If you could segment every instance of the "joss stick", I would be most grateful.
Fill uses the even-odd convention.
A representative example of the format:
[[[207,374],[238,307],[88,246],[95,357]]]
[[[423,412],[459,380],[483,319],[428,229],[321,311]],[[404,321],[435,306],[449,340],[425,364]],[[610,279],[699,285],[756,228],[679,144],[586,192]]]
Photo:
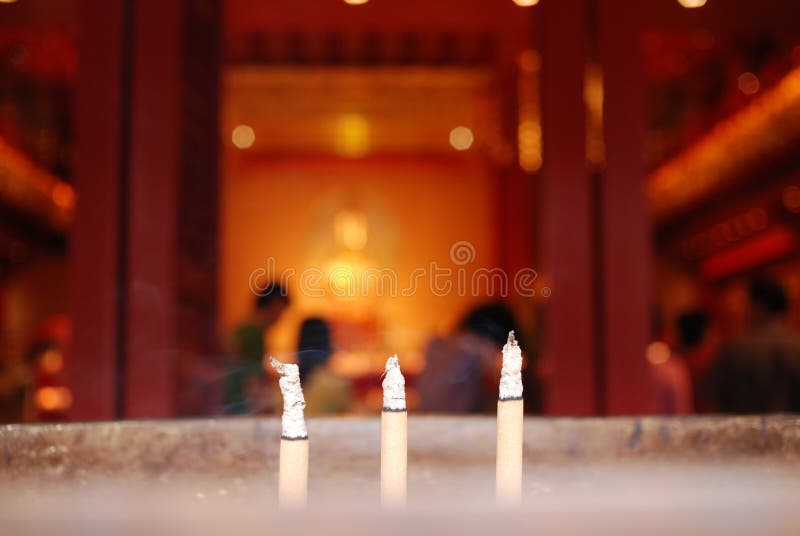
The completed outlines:
[[[282,417],[282,431],[280,447],[279,470],[279,504],[283,507],[294,507],[306,505],[307,496],[308,468],[308,436],[303,413],[305,404],[299,377],[299,367],[294,364],[284,364],[272,357],[270,363],[280,376],[279,384],[283,399],[284,407]]]
[[[523,401],[521,375],[522,355],[512,330],[502,351],[502,363],[497,414],[496,488],[497,502],[505,505],[515,505],[521,503],[523,423]]]
[[[398,359],[396,355],[388,359],[385,369],[385,376],[382,383],[383,391],[383,407],[381,415],[381,494],[382,504],[387,507],[403,507],[406,502],[407,470],[407,411],[405,393],[405,381],[400,369]]]

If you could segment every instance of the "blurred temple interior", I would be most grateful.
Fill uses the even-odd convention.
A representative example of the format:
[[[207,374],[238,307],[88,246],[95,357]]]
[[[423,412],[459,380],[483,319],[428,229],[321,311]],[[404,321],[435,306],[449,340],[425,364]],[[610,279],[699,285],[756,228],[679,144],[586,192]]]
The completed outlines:
[[[525,352],[526,412],[553,415],[799,411],[800,358],[795,333],[800,327],[800,31],[796,0],[294,0],[58,0],[0,0],[0,422],[114,419],[278,412],[276,382],[262,359],[269,354],[300,364],[311,412],[364,413],[381,409],[380,378],[387,357],[396,353],[408,378],[409,409],[422,412],[482,412],[496,399],[497,354],[509,329],[515,329]],[[781,355],[749,374],[741,364],[776,347]],[[757,393],[759,398],[747,404],[731,393]]]

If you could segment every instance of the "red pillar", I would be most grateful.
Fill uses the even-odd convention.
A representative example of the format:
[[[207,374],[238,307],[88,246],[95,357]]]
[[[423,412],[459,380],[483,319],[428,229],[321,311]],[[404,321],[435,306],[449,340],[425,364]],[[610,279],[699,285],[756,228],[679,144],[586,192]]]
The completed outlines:
[[[77,209],[71,240],[71,294],[74,341],[68,364],[75,401],[71,417],[77,419],[142,418],[174,416],[180,387],[193,404],[183,403],[186,412],[202,412],[192,389],[191,368],[182,378],[177,361],[194,364],[199,356],[214,355],[214,316],[216,309],[216,197],[218,134],[219,1],[165,0],[155,10],[150,3],[115,0],[84,0],[80,51],[81,65],[78,88]],[[184,273],[183,281],[178,278],[179,265]]]
[[[653,408],[647,364],[644,355],[650,332],[650,227],[644,190],[645,171],[643,157],[645,130],[644,88],[640,47],[640,33],[642,26],[642,3],[623,0],[602,0],[598,4],[599,47],[604,76],[604,128],[606,152],[606,167],[603,178],[601,198],[605,381],[606,409],[609,414],[633,414],[650,412]]]
[[[542,247],[545,273],[551,280],[552,293],[547,304],[545,314],[543,357],[550,363],[551,373],[546,385],[545,406],[547,413],[585,415],[595,413],[595,346],[592,219],[591,186],[585,163],[585,115],[583,99],[583,78],[587,52],[586,33],[586,8],[584,0],[560,0],[542,2],[542,131],[543,135],[542,202],[544,233]]]
[[[79,73],[76,94],[76,156],[75,181],[78,203],[70,238],[70,306],[73,329],[72,342],[66,365],[74,400],[69,417],[78,420],[110,419],[116,417],[118,333],[120,295],[118,288],[120,165],[122,142],[122,114],[123,42],[125,18],[122,2],[103,0],[84,0],[81,5],[82,30],[79,34]]]
[[[128,263],[126,287],[127,303],[126,326],[125,417],[165,417],[173,414],[175,397],[175,365],[177,352],[176,221],[180,155],[181,0],[165,0],[158,3],[158,10],[146,2],[135,2],[132,95],[131,152],[128,209],[127,259]]]

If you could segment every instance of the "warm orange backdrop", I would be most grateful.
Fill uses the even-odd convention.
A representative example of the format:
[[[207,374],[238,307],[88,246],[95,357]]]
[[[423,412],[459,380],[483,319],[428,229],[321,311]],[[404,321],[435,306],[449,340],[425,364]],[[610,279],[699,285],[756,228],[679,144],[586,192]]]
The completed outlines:
[[[266,267],[268,258],[273,257],[278,271],[291,267],[299,272],[313,266],[324,268],[340,249],[335,242],[333,219],[338,210],[354,210],[367,216],[368,244],[360,254],[367,264],[396,269],[401,289],[406,286],[415,267],[426,268],[435,260],[441,267],[459,269],[450,261],[450,247],[455,241],[466,240],[475,246],[476,260],[463,266],[468,273],[480,266],[496,266],[494,195],[489,172],[467,157],[447,159],[370,159],[365,161],[298,159],[241,160],[237,154],[229,158],[222,184],[221,230],[220,328],[225,332],[247,314],[253,299],[247,281],[254,270]],[[300,294],[296,275],[290,282],[292,307],[269,336],[270,351],[280,354],[294,350],[298,325],[308,315],[324,315],[334,319],[373,326],[371,353],[402,352],[413,358],[431,334],[449,329],[467,307],[481,299],[467,295],[459,296],[455,291],[442,298],[428,290],[427,279],[421,280],[420,289],[411,297],[371,297],[349,300],[328,296],[321,299]],[[368,357],[384,360],[384,354]]]

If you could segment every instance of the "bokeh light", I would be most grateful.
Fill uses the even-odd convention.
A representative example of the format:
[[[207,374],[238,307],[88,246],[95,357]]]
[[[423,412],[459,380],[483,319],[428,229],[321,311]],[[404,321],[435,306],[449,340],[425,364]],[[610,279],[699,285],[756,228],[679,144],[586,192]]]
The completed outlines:
[[[760,87],[760,82],[756,75],[750,72],[746,72],[741,74],[738,78],[738,86],[740,91],[746,95],[752,95],[758,92]]]
[[[800,213],[800,186],[792,185],[785,188],[782,193],[782,202],[787,210],[793,213]]]
[[[237,126],[233,129],[231,138],[234,145],[240,149],[246,149],[251,147],[255,141],[255,134],[253,128],[248,125],[242,124]]]
[[[449,138],[450,143],[453,148],[459,151],[464,151],[468,149],[472,146],[474,139],[473,133],[469,128],[462,126],[457,126],[451,130]]]
[[[671,353],[669,347],[665,342],[659,341],[654,341],[647,346],[646,353],[646,358],[651,364],[656,365],[666,363],[670,358]]]
[[[73,400],[71,391],[67,387],[46,386],[36,390],[34,398],[37,408],[43,411],[52,412],[60,412],[65,411],[71,407]]]
[[[49,349],[42,354],[39,361],[41,369],[44,373],[52,375],[56,374],[62,370],[64,361],[63,359],[63,355],[58,349]]]
[[[366,217],[363,213],[356,211],[341,211],[334,217],[334,225],[337,243],[349,250],[354,251],[358,251],[363,250],[367,243],[368,239],[368,234]]]
[[[698,8],[704,6],[708,0],[677,0],[681,5],[686,8]]]
[[[336,124],[335,141],[337,153],[342,156],[351,157],[358,157],[363,156],[369,151],[370,145],[370,131],[369,124],[363,116],[358,114],[353,113],[343,115],[339,117]]]
[[[53,187],[51,191],[51,198],[54,203],[61,208],[66,210],[70,210],[74,208],[76,199],[74,188],[70,185],[62,182],[58,182]]]

